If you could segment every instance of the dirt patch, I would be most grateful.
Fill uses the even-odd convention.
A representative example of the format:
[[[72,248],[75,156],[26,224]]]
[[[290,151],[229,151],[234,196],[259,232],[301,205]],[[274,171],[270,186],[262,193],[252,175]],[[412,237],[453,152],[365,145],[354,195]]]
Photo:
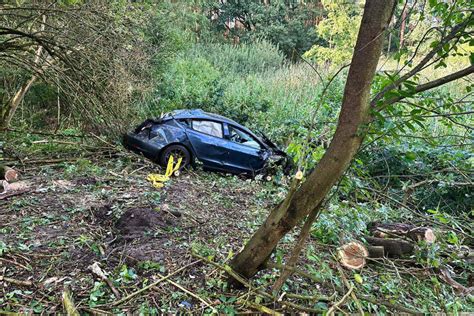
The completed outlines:
[[[130,208],[120,217],[115,226],[116,228],[124,239],[129,240],[140,237],[145,233],[158,228],[162,229],[170,226],[173,227],[178,225],[177,221],[166,217],[163,212],[159,212],[151,208]]]
[[[96,178],[92,177],[83,177],[75,180],[75,183],[78,185],[85,185],[83,186],[90,185],[94,185],[98,182]]]
[[[106,227],[112,226],[113,219],[114,219],[112,215],[112,208],[110,204],[104,204],[106,205],[95,206],[91,207],[91,210],[97,223],[105,227],[108,226]]]

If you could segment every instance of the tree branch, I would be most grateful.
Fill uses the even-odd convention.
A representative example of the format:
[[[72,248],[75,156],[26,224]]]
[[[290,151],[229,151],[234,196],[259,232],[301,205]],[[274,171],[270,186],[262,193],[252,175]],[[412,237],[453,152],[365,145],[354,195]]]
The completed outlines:
[[[417,64],[414,68],[390,84],[386,86],[372,99],[370,103],[372,107],[376,106],[378,101],[381,100],[386,93],[398,87],[402,83],[412,77],[423,69],[426,64],[442,49],[445,44],[449,42],[453,39],[460,36],[459,32],[463,31],[466,27],[473,19],[472,13],[464,22],[459,24],[452,28],[450,32],[440,40],[438,44]]]
[[[474,65],[472,65],[459,71],[432,81],[419,85],[414,88],[414,94],[429,90],[445,84],[450,82],[456,80],[474,73]],[[400,101],[406,98],[406,96],[401,96],[401,95],[388,100],[381,105],[377,110],[381,110],[392,104]]]

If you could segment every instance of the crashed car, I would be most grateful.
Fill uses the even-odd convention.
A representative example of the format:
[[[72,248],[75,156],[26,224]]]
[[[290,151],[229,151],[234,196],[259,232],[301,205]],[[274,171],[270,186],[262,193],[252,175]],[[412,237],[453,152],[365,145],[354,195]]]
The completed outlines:
[[[285,153],[281,150],[262,133],[258,136],[245,127],[232,120],[219,115],[205,112],[199,109],[192,110],[177,110],[166,114],[157,119],[148,119],[137,127],[134,131],[124,135],[123,143],[125,147],[139,153],[165,167],[171,155],[174,159],[182,158],[181,166],[194,165],[196,159],[202,163],[204,169],[237,174],[246,174],[252,176],[262,172],[267,172],[271,166],[280,165],[287,167],[290,160]]]

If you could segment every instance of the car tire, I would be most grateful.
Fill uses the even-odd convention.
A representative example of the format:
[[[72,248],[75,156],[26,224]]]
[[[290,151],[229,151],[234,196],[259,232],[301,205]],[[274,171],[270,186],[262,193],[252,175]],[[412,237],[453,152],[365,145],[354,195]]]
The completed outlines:
[[[188,166],[191,162],[191,155],[187,148],[181,145],[177,144],[173,145],[171,145],[165,148],[161,153],[159,159],[159,163],[162,167],[166,168],[168,163],[169,158],[172,154],[173,155],[176,164],[177,158],[182,157],[183,159],[180,166],[179,170],[181,170]]]

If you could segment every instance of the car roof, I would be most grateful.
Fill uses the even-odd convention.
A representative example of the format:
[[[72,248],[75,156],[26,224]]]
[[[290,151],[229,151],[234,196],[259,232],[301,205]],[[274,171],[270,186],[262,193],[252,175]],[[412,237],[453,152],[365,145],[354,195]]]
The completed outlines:
[[[162,118],[165,120],[173,118],[176,119],[195,119],[212,120],[233,125],[250,134],[257,139],[260,143],[266,147],[268,146],[261,138],[249,129],[233,120],[220,115],[214,113],[210,113],[206,112],[201,109],[184,109],[180,110],[175,110],[168,113]]]
[[[206,112],[200,109],[190,109],[188,110],[175,110],[170,112],[170,116],[176,119],[202,119],[215,120],[220,122],[232,124],[237,126],[247,131],[249,130],[240,124],[231,119],[225,117],[217,114],[211,113]]]

